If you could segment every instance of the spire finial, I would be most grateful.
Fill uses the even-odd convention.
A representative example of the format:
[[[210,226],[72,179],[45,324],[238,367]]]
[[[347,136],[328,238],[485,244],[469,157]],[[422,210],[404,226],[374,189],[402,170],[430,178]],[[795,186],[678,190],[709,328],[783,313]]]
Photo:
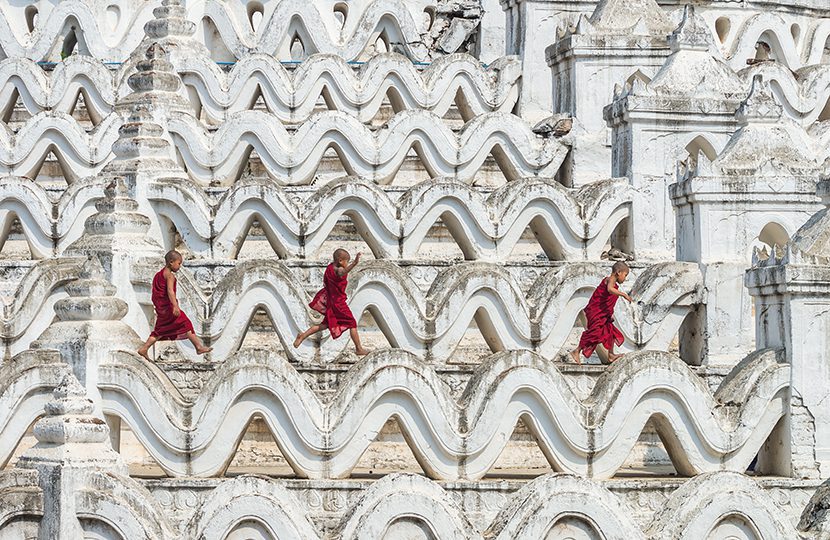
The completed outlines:
[[[667,39],[673,52],[688,50],[703,51],[707,51],[714,43],[711,32],[702,17],[697,16],[693,5],[689,4],[685,6],[683,18],[680,24]]]

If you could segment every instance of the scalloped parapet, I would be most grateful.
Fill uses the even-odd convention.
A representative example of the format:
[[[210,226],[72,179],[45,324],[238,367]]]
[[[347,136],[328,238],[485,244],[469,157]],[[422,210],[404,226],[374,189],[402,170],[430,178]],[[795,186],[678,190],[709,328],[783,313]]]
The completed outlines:
[[[772,10],[759,10],[754,12],[750,11],[742,16],[728,15],[729,25],[735,29],[722,37],[721,50],[726,61],[735,71],[744,68],[748,63],[759,62],[767,63],[771,60],[793,71],[806,67],[826,63],[826,43],[830,33],[830,13],[826,9],[822,15],[813,17],[806,16],[802,13],[789,13]]]
[[[456,133],[441,118],[429,111],[413,110],[398,113],[380,130],[374,131],[343,111],[329,111],[316,113],[294,131],[274,122],[269,114],[259,111],[242,111],[231,115],[215,130],[208,130],[190,115],[175,115],[169,121],[169,129],[189,176],[202,184],[230,185],[241,173],[253,148],[257,151],[269,176],[284,184],[308,184],[314,179],[323,154],[330,148],[336,149],[344,167],[353,174],[384,184],[390,184],[413,146],[417,146],[422,167],[433,177],[451,177],[466,181],[472,180],[487,158],[495,153],[497,166],[508,180],[530,176],[553,177],[568,153],[568,147],[557,138],[539,138],[525,122],[513,115],[497,112],[482,114],[464,125],[461,131]]]
[[[516,103],[520,76],[520,62],[513,56],[499,58],[485,67],[471,55],[455,54],[439,58],[425,67],[417,66],[400,54],[390,52],[374,56],[356,69],[341,57],[330,54],[313,54],[291,71],[271,56],[260,54],[247,55],[226,72],[208,59],[200,56],[182,58],[175,64],[186,85],[195,89],[206,118],[218,123],[235,113],[247,109],[261,95],[266,108],[284,122],[296,123],[305,120],[312,114],[320,97],[324,95],[329,108],[345,112],[358,118],[362,122],[371,121],[378,113],[387,92],[393,87],[399,95],[395,105],[400,109],[429,110],[442,117],[455,105],[458,92],[463,96],[462,114],[468,119],[490,111],[510,112]]]
[[[459,91],[463,97],[461,112],[468,119],[486,112],[496,111],[511,112],[518,98],[521,63],[516,56],[501,57],[485,66],[471,55],[458,53],[440,58],[426,66],[418,66],[402,55],[390,52],[376,55],[360,65],[351,64],[337,55],[315,54],[291,69],[270,55],[260,54],[246,55],[226,71],[204,55],[176,56],[163,45],[149,43],[133,64],[116,68],[92,57],[74,55],[47,71],[33,61],[23,58],[7,58],[0,62],[0,112],[4,117],[10,116],[18,102],[31,115],[47,110],[69,113],[77,103],[78,91],[84,91],[84,107],[95,125],[110,113],[118,100],[130,95],[129,75],[145,61],[144,52],[154,45],[164,50],[186,87],[199,98],[190,104],[196,114],[203,112],[207,121],[217,124],[233,113],[249,109],[261,94],[265,108],[285,122],[297,123],[308,118],[322,96],[326,96],[330,108],[343,111],[357,117],[361,122],[369,122],[378,115],[388,91],[393,84],[400,97],[396,105],[402,109],[427,109],[443,117],[457,104]]]
[[[13,356],[26,350],[32,342],[50,326],[54,319],[54,306],[66,295],[61,288],[68,282],[78,278],[81,268],[81,259],[75,258],[42,260],[27,270],[13,290],[11,300],[3,303],[3,322],[2,333],[3,341],[0,350],[5,358]]]
[[[152,494],[136,482],[112,475],[93,473],[83,485],[79,510],[93,511],[94,489],[108,492],[107,504],[94,509],[94,515],[116,524],[121,537],[162,539],[221,538],[224,534],[249,534],[267,529],[282,537],[308,540],[378,538],[378,530],[397,536],[432,531],[435,537],[463,540],[488,540],[535,539],[552,530],[573,539],[589,533],[610,540],[661,540],[665,538],[694,539],[701,531],[714,532],[714,538],[729,538],[729,532],[745,530],[749,522],[759,539],[801,539],[824,538],[824,526],[798,527],[781,515],[780,505],[799,507],[808,500],[802,491],[783,492],[780,485],[729,472],[716,472],[651,490],[627,481],[602,482],[566,474],[546,474],[526,483],[505,482],[477,493],[470,491],[468,483],[441,483],[413,474],[391,474],[375,481],[354,481],[325,490],[316,484],[248,474],[212,482],[169,479],[151,482]],[[0,475],[0,521],[10,515],[37,516],[41,502],[36,478],[29,471],[15,470]],[[6,526],[9,533],[26,531],[26,519],[19,519]],[[469,504],[476,504],[477,512],[467,512]],[[815,504],[816,516],[821,516],[821,506]]]
[[[508,258],[529,225],[536,227],[536,238],[545,254],[552,260],[598,260],[614,230],[629,214],[630,191],[624,179],[610,179],[576,189],[565,188],[553,179],[523,178],[489,194],[456,180],[443,178],[422,182],[401,193],[380,188],[362,178],[347,177],[329,183],[313,192],[300,204],[295,197],[298,193],[262,180],[238,181],[217,199],[193,185],[163,177],[147,186],[147,196],[158,215],[172,222],[193,255],[209,258],[236,258],[253,219],[258,221],[276,254],[283,258],[311,257],[329,237],[341,215],[362,223],[359,234],[377,258],[416,259],[431,229],[439,219],[454,219],[452,238],[468,259],[501,260]]]
[[[59,156],[61,169],[65,179],[70,183],[82,178],[94,175],[111,159],[111,147],[117,138],[121,120],[117,114],[111,113],[89,132],[78,121],[68,114],[59,112],[42,112],[35,115],[16,131],[12,131],[6,123],[0,123],[0,174],[34,178],[51,152]],[[51,138],[54,142],[49,144]]]
[[[231,61],[254,52],[274,55],[283,60],[297,60],[296,40],[301,42],[299,54],[320,52],[340,55],[349,60],[362,60],[379,50],[393,48],[418,62],[471,48],[474,32],[482,14],[478,3],[428,2],[405,2],[398,0],[366,0],[337,11],[300,0],[287,0],[250,6],[217,0],[188,2],[186,12],[180,0],[112,2],[104,9],[87,0],[55,3],[40,2],[28,8],[7,5],[0,13],[0,51],[3,57],[24,57],[39,61],[57,61],[74,51],[110,62],[124,61],[141,44],[145,33],[152,39],[183,42],[192,41],[213,50],[219,61]],[[423,17],[425,10],[432,16]]]
[[[556,368],[530,352],[498,353],[477,369],[458,402],[431,367],[404,351],[376,352],[354,366],[334,396],[321,400],[283,359],[264,352],[242,352],[229,359],[210,378],[195,401],[185,400],[157,368],[140,361],[136,355],[120,352],[101,368],[101,392],[104,410],[125,419],[154,458],[169,474],[207,476],[223,472],[233,454],[223,440],[238,438],[252,414],[264,414],[291,467],[300,476],[314,478],[345,478],[391,414],[402,421],[412,450],[429,476],[442,479],[481,478],[493,466],[518,418],[532,419],[538,441],[553,468],[599,478],[609,478],[623,463],[644,424],[654,415],[664,418],[657,431],[676,442],[668,449],[676,467],[686,475],[715,470],[744,471],[784,413],[790,366],[778,363],[774,351],[759,355],[739,368],[755,372],[752,377],[734,376],[713,395],[682,361],[670,354],[647,351],[626,356],[603,375],[586,401],[578,398]],[[145,417],[138,403],[163,413]]]
[[[830,98],[830,66],[826,63],[809,65],[796,70],[792,70],[779,63],[773,62],[764,62],[753,64],[737,73],[748,83],[759,76],[770,84],[770,89],[778,101],[784,108],[784,113],[806,128],[817,122],[821,116]],[[749,88],[750,84],[745,84]]]
[[[368,310],[378,320],[390,345],[443,362],[450,359],[463,339],[471,322],[483,316],[489,321],[483,334],[491,351],[531,349],[550,359],[559,355],[587,298],[607,274],[607,270],[593,263],[569,265],[540,274],[526,294],[518,280],[500,266],[492,263],[472,262],[450,266],[431,281],[426,292],[406,273],[389,261],[364,262],[352,275],[347,292],[351,309],[358,315]],[[179,297],[185,309],[210,337],[214,358],[225,359],[239,349],[252,315],[259,309],[265,310],[274,322],[275,331],[282,343],[291,343],[295,335],[313,321],[304,307],[309,300],[295,271],[282,263],[273,261],[248,261],[238,264],[216,283],[208,295],[192,277],[179,275]],[[616,321],[626,338],[625,350],[651,349],[667,350],[686,318],[702,300],[701,275],[697,265],[685,263],[664,263],[647,268],[631,289],[640,300],[634,304],[617,303]],[[336,357],[348,346],[347,342],[323,337],[319,353],[327,360]],[[317,353],[311,341],[296,349],[286,349],[285,354],[294,359],[309,362]],[[156,267],[140,266],[131,275],[131,281],[147,290]]]

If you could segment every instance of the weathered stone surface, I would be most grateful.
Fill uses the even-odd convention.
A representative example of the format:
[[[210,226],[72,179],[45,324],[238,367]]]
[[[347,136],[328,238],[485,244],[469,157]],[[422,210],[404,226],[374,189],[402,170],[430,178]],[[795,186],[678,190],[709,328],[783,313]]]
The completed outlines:
[[[659,512],[649,532],[652,538],[698,538],[702,535],[712,535],[716,538],[728,537],[735,531],[745,530],[749,525],[763,538],[796,538],[797,534],[791,522],[782,518],[767,498],[759,493],[756,482],[746,476],[733,473],[703,474],[686,483],[671,496],[665,508]]]
[[[742,287],[744,272],[749,264],[752,250],[765,246],[771,249],[786,244],[790,236],[821,206],[815,194],[816,179],[821,170],[807,132],[786,115],[769,82],[756,75],[749,94],[737,110],[738,129],[715,159],[705,147],[698,148],[678,169],[678,182],[669,188],[677,214],[678,259],[701,262],[708,299],[698,322],[695,342],[701,360],[713,364],[731,364],[752,350],[755,330],[750,296]]]
[[[523,349],[535,350],[547,358],[554,358],[560,353],[587,298],[608,270],[594,263],[571,264],[539,273],[524,285],[499,264],[470,262],[437,269],[435,277],[422,286],[400,268],[387,261],[365,262],[353,275],[349,284],[350,306],[355,314],[369,312],[380,325],[387,342],[391,345],[442,362],[448,361],[467,333],[470,325],[485,313],[489,321],[486,327],[478,329],[492,351]],[[295,334],[312,321],[305,307],[309,299],[296,272],[282,262],[257,260],[240,263],[212,285],[210,296],[201,287],[195,274],[182,274],[179,287],[182,304],[202,327],[214,346],[213,358],[224,359],[238,349],[253,313],[262,308],[274,322],[274,330],[283,343],[291,343]],[[645,349],[667,350],[687,314],[702,301],[701,276],[696,264],[664,263],[643,269],[644,275],[631,286],[640,303],[617,306],[617,323],[629,341],[626,350]],[[286,348],[285,354],[293,359],[308,363],[318,354],[327,359],[334,359],[349,344],[323,337],[318,353],[310,342],[297,349]],[[155,271],[153,266],[137,265],[131,273],[131,282],[146,292],[139,296],[139,303],[148,304],[149,284]]]
[[[193,255],[208,258],[236,258],[253,219],[257,220],[274,251],[284,258],[312,256],[328,238],[341,216],[360,220],[358,233],[377,258],[417,259],[431,229],[438,221],[452,219],[451,237],[468,259],[503,260],[509,258],[530,223],[539,224],[538,243],[551,260],[597,259],[616,227],[627,217],[630,192],[626,182],[620,179],[605,180],[578,189],[569,189],[552,179],[523,178],[489,194],[453,179],[436,179],[420,183],[404,191],[380,188],[359,178],[347,177],[329,183],[317,190],[306,192],[284,188],[262,181],[237,182],[219,197],[210,197],[194,186],[164,178],[148,184],[147,195],[159,216],[177,221],[177,231]]]
[[[822,480],[830,474],[830,416],[827,412],[830,269],[827,166],[830,161],[828,9],[818,0],[711,1],[684,7],[671,0],[392,0],[306,1],[72,1],[5,4],[0,12],[0,338],[0,538],[276,538],[434,538],[805,539],[826,537]],[[317,320],[306,308],[336,247],[365,253],[346,290],[370,356],[355,357],[347,339],[315,338],[293,349],[294,336]],[[176,296],[212,352],[199,357],[186,342],[156,344],[151,364],[133,353],[154,322],[149,283],[170,248],[185,254]],[[580,311],[617,259],[632,267],[613,318],[626,339],[614,365],[567,363],[585,321]]]
[[[763,353],[740,367],[753,375],[729,377],[715,395],[675,356],[650,352],[634,353],[605,373],[583,403],[556,368],[532,353],[501,353],[476,370],[458,402],[430,366],[404,352],[378,352],[351,368],[335,394],[322,400],[291,367],[272,352],[242,352],[227,361],[208,380],[194,401],[185,400],[162,372],[123,352],[113,357],[113,363],[100,367],[103,405],[133,426],[149,424],[138,433],[156,460],[170,475],[212,475],[226,467],[233,454],[223,441],[238,438],[251,416],[259,411],[274,431],[283,453],[297,474],[310,478],[346,477],[390,415],[399,417],[416,456],[428,475],[438,478],[480,478],[492,467],[519,417],[531,417],[535,437],[554,467],[604,479],[622,465],[648,418],[637,411],[647,409],[668,419],[657,428],[663,438],[678,437],[678,447],[668,449],[677,469],[688,474],[722,468],[744,471],[758,450],[757,445],[782,417],[781,392],[788,383],[789,367],[774,362],[775,352]],[[144,414],[134,404],[139,402],[163,413],[139,422]],[[253,404],[272,400],[283,405],[264,410]],[[692,433],[681,427],[689,422],[698,426]],[[705,434],[706,443],[689,438]]]
[[[612,159],[609,130],[603,118],[602,107],[611,100],[615,86],[634,76],[653,77],[669,53],[666,37],[676,26],[654,0],[605,0],[599,2],[590,17],[582,15],[573,27],[566,26],[554,42],[546,50],[546,58],[553,74],[553,111],[573,117],[572,142],[573,167],[568,171],[572,185],[581,185],[607,175]]]
[[[830,262],[824,239],[830,238],[830,224],[826,218],[830,205],[826,179],[819,182],[817,191],[825,207],[814,214],[783,248],[775,248],[763,258],[756,247],[753,268],[746,273],[745,282],[755,300],[756,318],[756,335],[760,347],[783,347],[793,367],[792,380],[791,415],[792,419],[782,435],[782,451],[774,452],[774,458],[780,467],[794,476],[826,478],[830,466],[830,418],[824,405],[830,393],[830,372],[826,358],[830,339],[830,319],[827,315],[830,310]]]

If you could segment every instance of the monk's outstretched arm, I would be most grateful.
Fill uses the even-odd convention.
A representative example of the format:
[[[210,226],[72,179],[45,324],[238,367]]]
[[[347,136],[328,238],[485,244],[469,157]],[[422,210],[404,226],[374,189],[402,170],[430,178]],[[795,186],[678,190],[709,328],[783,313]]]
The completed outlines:
[[[622,291],[615,287],[617,282],[616,275],[612,275],[607,281],[607,291],[613,295],[621,297],[625,299],[630,302],[632,302],[631,297],[626,293]]]
[[[166,276],[167,292],[168,298],[171,304],[174,316],[178,317],[180,313],[180,310],[176,296],[175,289],[175,281],[176,279],[173,273],[168,270]]]
[[[339,276],[347,275],[358,263],[361,256],[361,252],[358,252],[355,257],[353,261],[345,268],[337,268],[336,270]]]

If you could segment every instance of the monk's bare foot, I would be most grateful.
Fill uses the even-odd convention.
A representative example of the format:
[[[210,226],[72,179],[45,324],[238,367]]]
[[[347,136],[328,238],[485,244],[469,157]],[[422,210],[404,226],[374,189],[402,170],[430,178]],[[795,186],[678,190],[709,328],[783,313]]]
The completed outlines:
[[[622,354],[617,354],[609,353],[608,357],[609,361],[609,362],[613,362],[617,360],[623,356]]]
[[[297,334],[297,335],[293,343],[293,346],[295,349],[299,347],[299,346],[302,342],[302,339],[301,334]]]
[[[358,348],[360,349],[356,349],[355,353],[359,356],[364,356],[370,353],[369,352],[367,349],[363,348]]]
[[[211,347],[203,347],[205,346],[196,348],[196,351],[197,355],[202,355],[207,353],[213,350],[213,348]]]
[[[576,364],[581,365],[580,354],[580,353],[579,349],[575,349],[575,350],[570,353],[569,353],[572,359]]]
[[[152,361],[148,354],[149,348],[150,347],[142,347],[137,350],[138,354],[144,358],[149,362],[153,362]]]

